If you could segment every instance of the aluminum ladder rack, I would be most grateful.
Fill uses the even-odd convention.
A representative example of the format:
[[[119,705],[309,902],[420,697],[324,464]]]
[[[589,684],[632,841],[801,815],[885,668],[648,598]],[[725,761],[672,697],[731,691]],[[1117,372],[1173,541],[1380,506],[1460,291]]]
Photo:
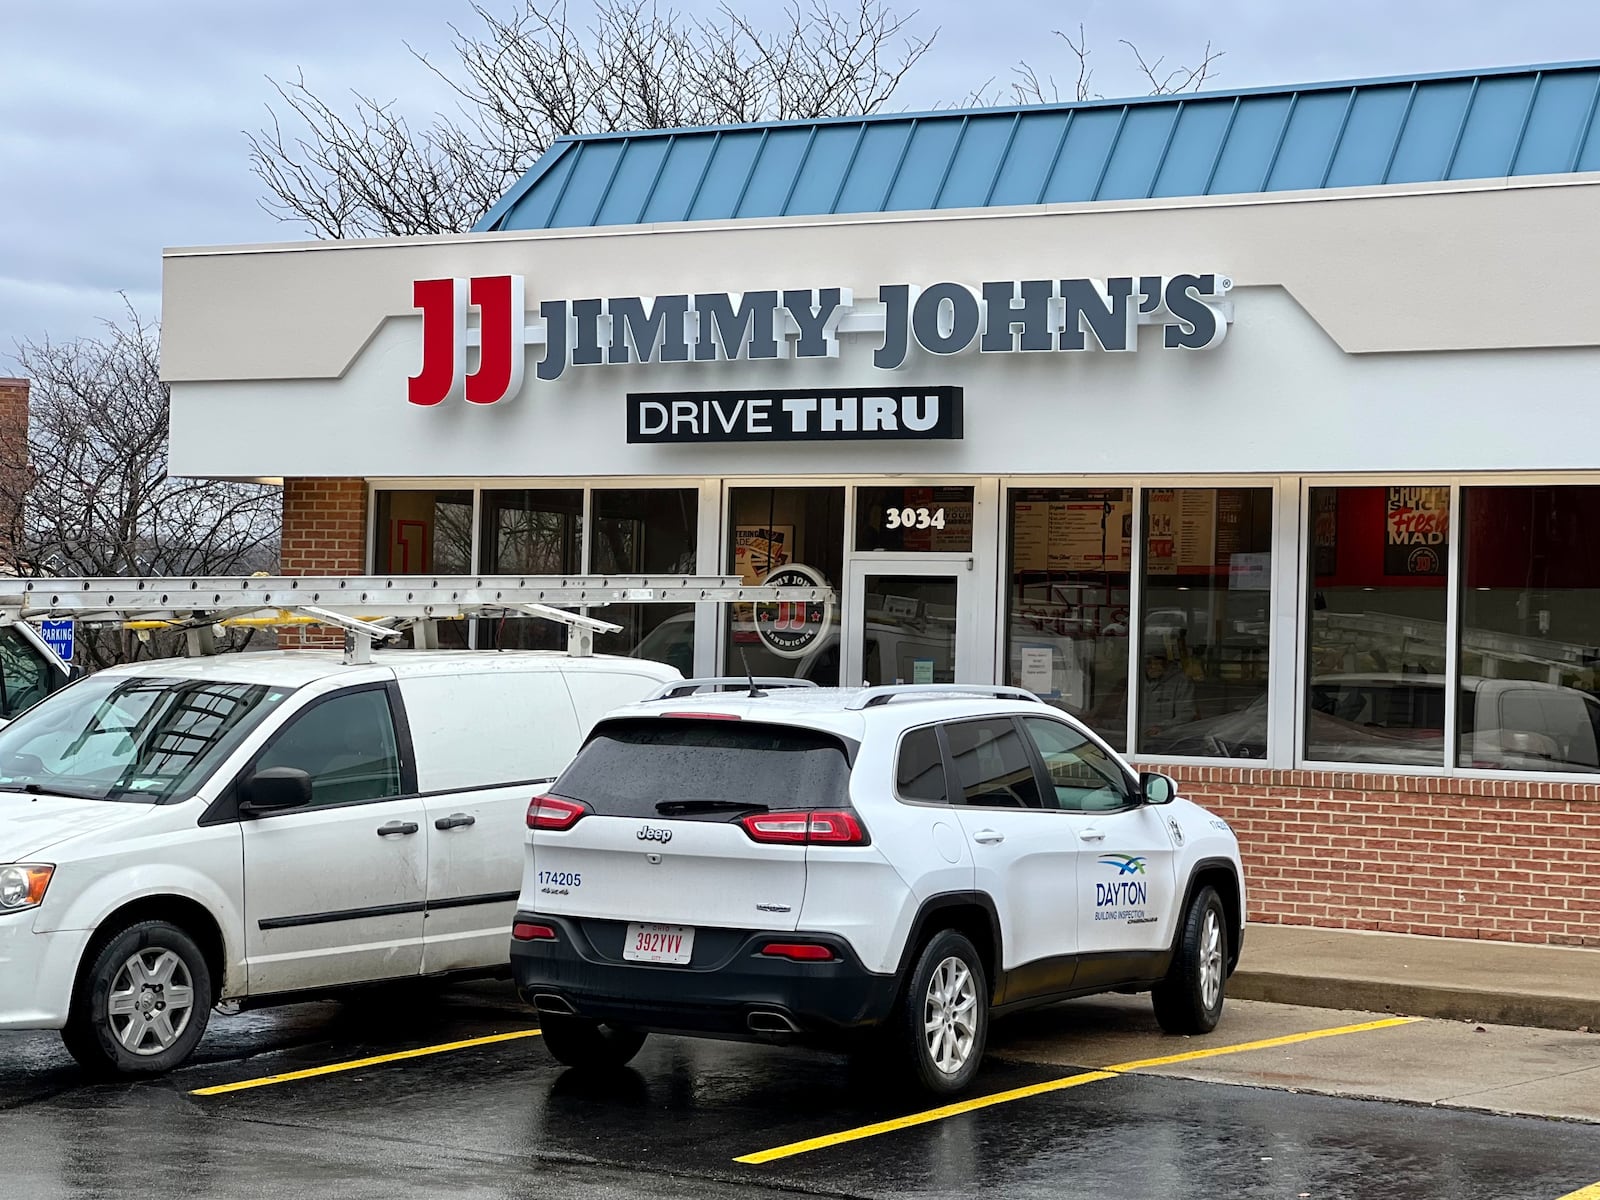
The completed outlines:
[[[250,576],[0,579],[0,624],[70,617],[86,624],[114,624],[144,632],[160,629],[187,632],[190,655],[214,654],[216,630],[232,627],[330,626],[344,630],[346,662],[368,662],[373,643],[412,631],[418,647],[437,646],[436,622],[479,616],[533,616],[566,625],[569,655],[592,655],[594,634],[620,631],[621,627],[573,610],[617,604],[719,602],[819,602],[835,598],[832,588],[746,585],[736,576],[640,575],[573,576]]]

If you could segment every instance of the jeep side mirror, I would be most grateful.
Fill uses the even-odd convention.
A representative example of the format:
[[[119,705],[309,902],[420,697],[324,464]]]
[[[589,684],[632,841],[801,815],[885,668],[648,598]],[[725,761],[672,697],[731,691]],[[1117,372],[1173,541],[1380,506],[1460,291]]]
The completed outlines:
[[[283,766],[266,768],[256,773],[241,785],[239,811],[242,815],[251,816],[308,806],[312,799],[312,786],[310,774],[303,769]]]
[[[1163,774],[1152,772],[1141,772],[1140,777],[1140,788],[1142,797],[1145,803],[1153,805],[1163,805],[1171,803],[1177,796],[1177,785],[1171,778]]]

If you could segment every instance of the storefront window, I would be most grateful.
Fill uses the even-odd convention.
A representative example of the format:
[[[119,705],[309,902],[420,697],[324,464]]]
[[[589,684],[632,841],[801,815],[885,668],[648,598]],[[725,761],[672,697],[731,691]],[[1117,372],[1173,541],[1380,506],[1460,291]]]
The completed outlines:
[[[1600,518],[1600,486],[1468,487],[1462,490],[1461,678],[1458,763],[1465,767],[1534,771],[1594,771],[1600,768],[1600,563],[1591,540]]]
[[[379,491],[375,494],[374,569],[379,575],[468,575],[471,571],[473,493],[468,490],[450,491]],[[437,634],[442,647],[465,648],[469,642],[467,621],[440,621]],[[411,644],[409,634],[403,644]]]
[[[592,526],[589,573],[596,575],[696,574],[698,493],[696,489],[659,489],[595,490],[591,499]],[[633,656],[666,663],[686,676],[692,675],[694,660],[694,606],[689,603],[612,605],[594,611],[594,616],[623,626],[623,632],[598,636],[595,645],[598,652]]]
[[[1007,633],[1007,683],[1034,691],[1052,704],[1079,717],[1118,750],[1127,749],[1129,621],[1133,504],[1130,489],[1025,489],[1008,493],[1008,526],[1010,586]]]
[[[523,489],[515,490],[487,490],[481,493],[480,569],[483,574],[524,575],[576,575],[582,571],[583,497],[582,489]],[[479,621],[478,646],[487,648],[564,649],[567,643],[566,629],[557,623],[530,617]]]
[[[1449,487],[1398,483],[1365,487],[1318,487],[1309,489],[1310,631],[1305,755],[1307,759],[1438,767],[1444,765],[1445,660],[1450,497]]]
[[[1267,755],[1267,700],[1273,495],[1270,488],[1158,488],[1143,491],[1145,546],[1141,595],[1142,635],[1137,749],[1140,753],[1261,759]]]
[[[973,487],[863,487],[856,490],[856,549],[862,551],[938,552],[971,552],[972,546],[974,495]]]
[[[731,488],[729,493],[731,520],[729,551],[730,571],[750,585],[770,580],[785,585],[843,588],[844,489],[836,487],[804,488]],[[807,678],[822,686],[839,685],[840,635],[838,604],[728,605],[729,632],[725,668],[727,672]]]

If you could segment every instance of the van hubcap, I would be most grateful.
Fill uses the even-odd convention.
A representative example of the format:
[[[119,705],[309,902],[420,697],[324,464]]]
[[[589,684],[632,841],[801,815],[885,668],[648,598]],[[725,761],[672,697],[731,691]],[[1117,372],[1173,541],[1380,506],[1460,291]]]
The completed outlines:
[[[945,1074],[954,1074],[960,1071],[971,1055],[975,1039],[978,1001],[976,985],[972,973],[962,960],[953,956],[942,961],[930,977],[925,1006],[925,1031],[930,1058],[936,1067]]]
[[[193,1015],[194,995],[191,977],[182,960],[171,950],[155,947],[139,950],[129,957],[114,977],[108,999],[108,1018],[113,1034],[124,1049],[136,1055],[147,1056],[161,1053],[177,1043]]]

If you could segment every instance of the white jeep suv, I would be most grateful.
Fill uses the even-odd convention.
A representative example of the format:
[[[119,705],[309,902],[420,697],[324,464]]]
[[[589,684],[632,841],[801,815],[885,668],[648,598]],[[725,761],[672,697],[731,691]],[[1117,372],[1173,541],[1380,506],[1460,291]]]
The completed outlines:
[[[941,684],[838,690],[745,679],[669,683],[655,699],[616,710],[593,730],[573,763],[528,810],[528,849],[510,950],[518,993],[540,1013],[546,1047],[567,1065],[622,1065],[654,1030],[747,1040],[810,1041],[892,1056],[910,1078],[938,1094],[960,1091],[977,1073],[991,1016],[1092,992],[1151,990],[1160,1026],[1173,1033],[1208,1033],[1217,1023],[1242,940],[1246,894],[1236,838],[1224,820],[1179,797],[1167,776],[1137,773],[1084,726],[1019,689]]]

